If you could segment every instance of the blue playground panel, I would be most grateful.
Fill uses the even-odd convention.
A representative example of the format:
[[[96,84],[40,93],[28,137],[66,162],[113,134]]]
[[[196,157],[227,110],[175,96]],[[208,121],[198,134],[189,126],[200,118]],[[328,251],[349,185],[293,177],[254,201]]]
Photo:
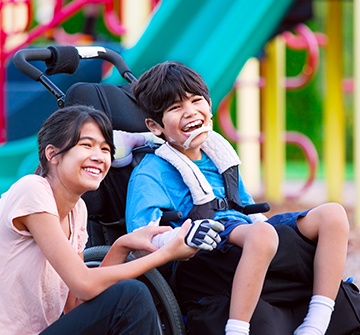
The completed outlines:
[[[37,133],[45,119],[58,108],[56,99],[51,93],[47,91],[43,85],[34,81],[17,70],[11,61],[7,70],[7,87],[6,91],[7,97],[7,140],[12,141],[28,137]],[[79,67],[73,75],[62,74],[49,77],[63,92],[75,82],[101,82],[101,60],[90,60],[88,61],[80,62]],[[45,67],[43,62],[30,62],[36,67],[45,72]]]

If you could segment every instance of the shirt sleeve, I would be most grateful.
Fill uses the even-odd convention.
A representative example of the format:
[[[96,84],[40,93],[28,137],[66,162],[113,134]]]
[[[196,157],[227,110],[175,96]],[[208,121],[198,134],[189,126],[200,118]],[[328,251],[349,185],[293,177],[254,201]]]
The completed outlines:
[[[32,214],[45,212],[54,215],[58,217],[58,213],[54,197],[50,186],[45,178],[35,175],[29,175],[22,178],[11,187],[9,191],[5,193],[6,203],[6,208],[8,208],[7,216],[8,218],[7,222],[12,225],[12,223],[15,218]]]
[[[126,221],[127,231],[130,232],[138,228],[146,226],[151,222],[155,222],[159,221],[162,215],[162,210],[159,208],[169,208],[171,204],[162,185],[153,177],[147,174],[141,173],[141,170],[137,171],[134,170],[134,172],[131,177],[128,185],[128,189],[126,205],[126,212],[125,217]]]

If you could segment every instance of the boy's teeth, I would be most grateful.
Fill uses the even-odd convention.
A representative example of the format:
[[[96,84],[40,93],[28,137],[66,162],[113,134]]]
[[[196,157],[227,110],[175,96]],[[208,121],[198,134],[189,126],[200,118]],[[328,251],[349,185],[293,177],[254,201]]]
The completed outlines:
[[[201,126],[201,121],[196,121],[192,122],[187,125],[183,128],[183,131],[187,131],[191,128],[198,126]]]

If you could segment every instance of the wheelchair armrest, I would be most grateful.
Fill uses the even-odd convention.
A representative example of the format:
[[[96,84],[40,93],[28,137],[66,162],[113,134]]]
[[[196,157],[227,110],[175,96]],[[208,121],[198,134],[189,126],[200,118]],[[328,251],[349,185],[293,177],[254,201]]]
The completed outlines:
[[[163,215],[160,221],[160,225],[167,225],[169,222],[173,221],[177,221],[182,218],[182,212],[178,211],[165,211],[164,210]]]

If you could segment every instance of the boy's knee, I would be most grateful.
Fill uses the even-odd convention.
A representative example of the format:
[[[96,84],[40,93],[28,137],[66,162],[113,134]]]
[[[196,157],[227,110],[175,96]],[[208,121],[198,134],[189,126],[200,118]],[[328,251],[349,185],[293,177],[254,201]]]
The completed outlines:
[[[329,221],[333,222],[336,224],[344,226],[344,228],[349,228],[349,224],[347,214],[344,208],[341,204],[337,203],[328,203],[326,207],[325,208],[326,212],[325,213]]]
[[[321,206],[321,215],[319,215],[319,220],[321,225],[323,225],[325,229],[335,231],[341,233],[348,234],[350,230],[350,227],[346,211],[342,205],[338,203],[333,202],[331,203],[327,203]]]
[[[277,250],[279,242],[278,235],[276,231],[273,226],[268,223],[264,222],[253,223],[254,228],[249,238],[253,248],[256,248],[257,251],[271,254],[275,254]]]

